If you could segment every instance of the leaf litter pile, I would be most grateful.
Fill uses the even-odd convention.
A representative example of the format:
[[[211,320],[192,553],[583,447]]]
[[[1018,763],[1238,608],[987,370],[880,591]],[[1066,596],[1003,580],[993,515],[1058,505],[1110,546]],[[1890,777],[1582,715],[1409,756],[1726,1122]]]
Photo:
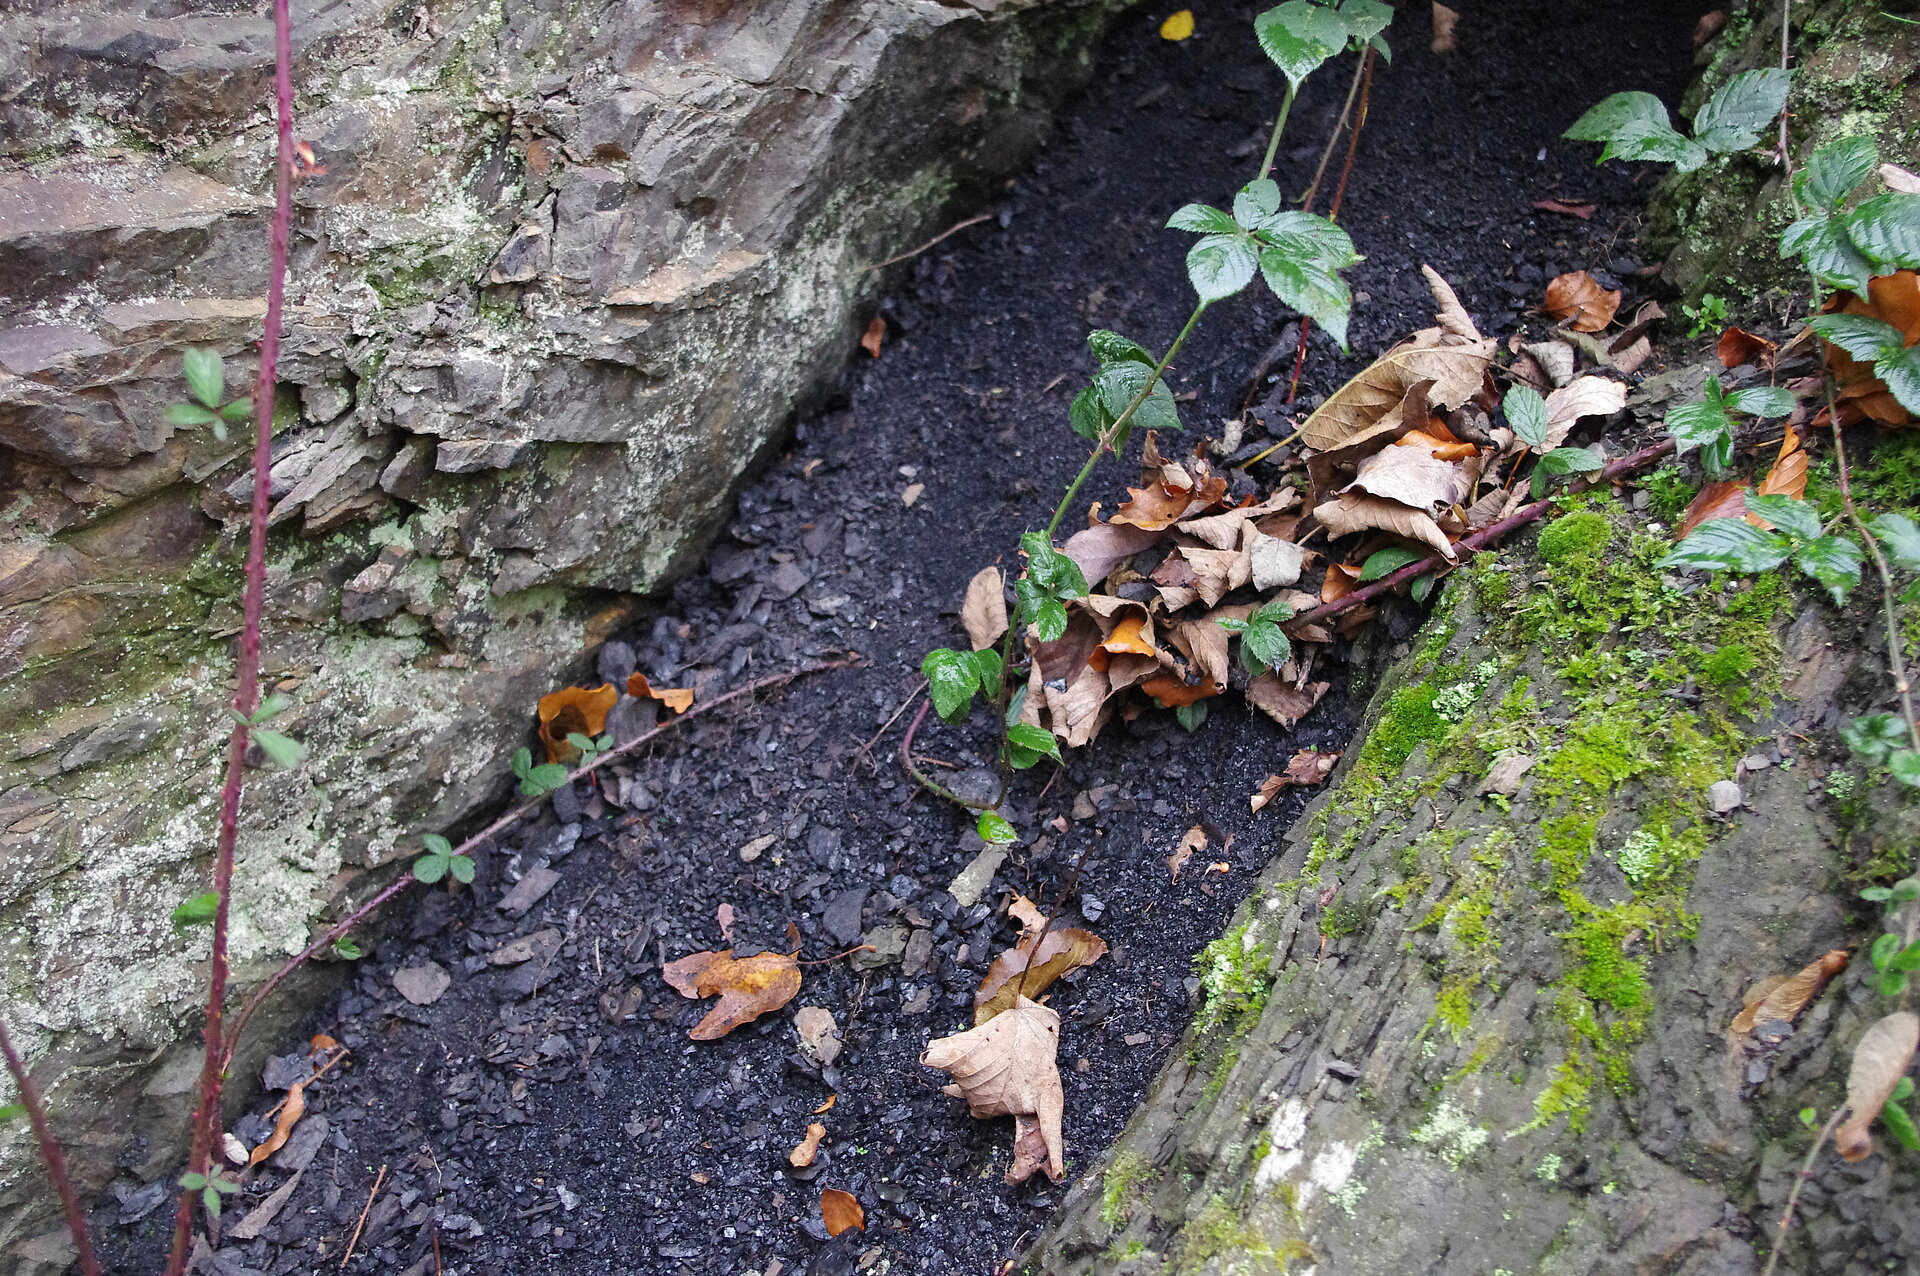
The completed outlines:
[[[1064,123],[1064,140],[1008,200],[1011,220],[962,233],[914,263],[856,365],[847,405],[803,424],[791,452],[750,488],[709,565],[600,657],[596,676],[543,698],[518,775],[525,793],[615,741],[769,672],[857,648],[870,662],[698,720],[548,798],[544,815],[475,857],[476,880],[433,886],[356,965],[313,1027],[352,1047],[270,1064],[275,1099],[233,1123],[236,1180],[209,1270],[275,1273],[339,1269],[393,1274],[654,1271],[709,1276],[821,1271],[999,1272],[1125,1120],[1188,1021],[1195,951],[1218,934],[1280,834],[1337,765],[1352,719],[1345,644],[1405,639],[1410,613],[1360,608],[1322,624],[1292,618],[1421,555],[1447,560],[1460,537],[1523,497],[1544,455],[1595,441],[1646,340],[1643,313],[1615,294],[1635,269],[1605,247],[1641,194],[1571,149],[1556,172],[1482,158],[1496,150],[1434,137],[1424,122],[1437,93],[1470,112],[1483,86],[1506,77],[1507,104],[1482,121],[1517,156],[1559,144],[1542,118],[1561,90],[1551,66],[1581,42],[1613,58],[1618,20],[1676,36],[1647,66],[1679,83],[1688,25],[1652,4],[1547,32],[1498,12],[1443,56],[1410,45],[1379,83],[1349,213],[1389,228],[1355,276],[1376,298],[1355,312],[1353,361],[1317,337],[1299,402],[1283,406],[1271,348],[1294,349],[1292,318],[1266,299],[1168,373],[1198,437],[1239,416],[1246,432],[1232,449],[1158,435],[1134,477],[1109,464],[1089,490],[1103,506],[1061,542],[1090,584],[1056,643],[1037,644],[1025,711],[1065,747],[1066,765],[1026,772],[1003,808],[1021,841],[993,846],[907,781],[872,738],[910,696],[926,648],[1005,625],[1009,527],[1036,526],[1078,459],[1054,374],[1082,369],[1087,328],[1173,331],[1188,297],[1176,256],[1118,262],[1079,227],[1157,235],[1158,209],[1242,180],[1239,146],[1262,144],[1271,106],[1231,84],[1264,73],[1258,49],[1214,41],[1204,82],[1187,65],[1206,39],[1161,40],[1154,22],[1114,38],[1119,66]],[[105,1231],[126,1255],[149,1253],[165,1230],[168,1184],[132,1171],[113,1187]],[[991,762],[962,731],[923,736],[923,765],[956,784]],[[1293,110],[1302,127],[1331,128],[1343,86],[1307,89]],[[1514,384],[1537,391],[1544,429],[1514,430],[1501,408]],[[1157,83],[1169,87],[1121,133],[1104,125]],[[1548,283],[1590,269],[1566,314]],[[1515,247],[1475,258],[1483,220]],[[1420,270],[1430,262],[1460,290],[1449,304]],[[1310,156],[1283,157],[1280,176],[1304,185]],[[1399,220],[1414,206],[1446,210],[1435,223]],[[1142,148],[1178,160],[1139,174]],[[1532,313],[1544,337],[1505,339]],[[1246,466],[1301,426],[1296,443]]]

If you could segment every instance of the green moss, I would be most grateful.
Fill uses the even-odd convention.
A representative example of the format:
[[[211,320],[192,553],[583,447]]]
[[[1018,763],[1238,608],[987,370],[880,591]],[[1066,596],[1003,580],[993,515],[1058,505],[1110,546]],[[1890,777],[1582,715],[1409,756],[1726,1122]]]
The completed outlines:
[[[1130,1149],[1123,1148],[1115,1152],[1103,1173],[1100,1218],[1111,1229],[1117,1229],[1125,1224],[1135,1194],[1153,1177],[1153,1167],[1144,1157]]]
[[[1473,982],[1460,976],[1450,976],[1443,983],[1437,1001],[1433,1018],[1448,1029],[1456,1043],[1463,1040],[1470,1026]]]
[[[1434,708],[1436,688],[1425,682],[1397,688],[1391,693],[1379,720],[1369,732],[1355,768],[1370,775],[1379,776],[1398,771],[1420,744],[1442,738],[1450,725]]]
[[[1533,1105],[1534,1118],[1511,1133],[1508,1137],[1545,1128],[1562,1115],[1567,1118],[1569,1127],[1574,1133],[1583,1133],[1589,1111],[1593,1083],[1583,1059],[1577,1055],[1555,1067],[1552,1079],[1535,1097]],[[1558,1174],[1543,1174],[1542,1178],[1551,1179]]]
[[[1683,517],[1686,509],[1698,492],[1698,486],[1689,480],[1685,472],[1677,467],[1666,467],[1642,477],[1639,484],[1649,497],[1649,512],[1657,519],[1668,524],[1677,524]]]
[[[1293,1262],[1312,1263],[1315,1257],[1310,1247],[1296,1239],[1286,1239],[1275,1245],[1245,1224],[1225,1197],[1217,1194],[1210,1197],[1199,1213],[1182,1227],[1174,1242],[1173,1255],[1176,1271],[1183,1273],[1198,1273],[1213,1259],[1229,1255],[1258,1264],[1257,1270],[1284,1273]]]
[[[1597,557],[1604,552],[1612,538],[1612,526],[1603,514],[1590,511],[1565,514],[1551,523],[1539,534],[1538,555],[1547,564],[1561,564],[1576,559]]]
[[[1269,955],[1257,941],[1251,917],[1220,938],[1209,943],[1194,960],[1205,1001],[1196,1020],[1202,1033],[1227,1025],[1235,1036],[1251,1027],[1263,1012],[1271,987]]]

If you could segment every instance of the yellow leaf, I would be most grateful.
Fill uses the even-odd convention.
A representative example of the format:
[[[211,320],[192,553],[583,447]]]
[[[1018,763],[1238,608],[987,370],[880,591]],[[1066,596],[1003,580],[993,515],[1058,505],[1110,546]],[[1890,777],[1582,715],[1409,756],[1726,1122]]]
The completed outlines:
[[[1159,33],[1162,39],[1176,42],[1185,40],[1194,33],[1195,23],[1192,11],[1184,9],[1173,14],[1164,21],[1159,29]]]

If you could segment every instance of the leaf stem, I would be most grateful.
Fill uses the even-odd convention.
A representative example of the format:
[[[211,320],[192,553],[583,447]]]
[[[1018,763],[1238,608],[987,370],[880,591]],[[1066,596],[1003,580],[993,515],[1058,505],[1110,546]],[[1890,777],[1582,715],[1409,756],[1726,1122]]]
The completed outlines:
[[[1277,154],[1277,149],[1297,93],[1297,88],[1290,82],[1272,130],[1268,144],[1256,179],[1267,177],[1273,168]]]
[[[1835,1110],[1818,1134],[1795,1176],[1777,1226],[1776,1241],[1761,1276],[1774,1276],[1803,1186],[1811,1178],[1813,1164],[1819,1152],[1837,1127],[1847,1110],[1844,1105]]]
[[[900,751],[901,765],[910,778],[930,793],[969,810],[991,809],[1004,793],[1004,780],[997,781],[1001,789],[993,801],[983,804],[970,801],[933,780],[916,767],[912,759],[912,743],[931,706],[931,698],[922,703],[904,734]]]
[[[1341,113],[1327,140],[1311,183],[1300,199],[1303,211],[1311,212],[1312,205],[1325,174],[1335,147],[1352,114],[1362,83],[1370,68],[1373,51],[1369,46],[1356,62],[1355,69]],[[1364,108],[1361,114],[1361,123],[1364,123]]]
[[[0,1020],[0,1055],[4,1055],[5,1065],[14,1080],[22,1105],[26,1110],[44,1165],[60,1200],[69,1232],[74,1242],[84,1276],[100,1276],[101,1269],[94,1250],[84,1214],[61,1148],[52,1131],[43,1099],[12,1042],[4,1023]]]

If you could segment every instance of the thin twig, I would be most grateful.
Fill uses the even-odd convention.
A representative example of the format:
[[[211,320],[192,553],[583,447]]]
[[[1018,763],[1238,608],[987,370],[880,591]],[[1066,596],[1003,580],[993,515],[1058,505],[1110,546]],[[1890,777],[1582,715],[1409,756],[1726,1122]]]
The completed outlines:
[[[921,245],[905,253],[864,268],[866,272],[878,270],[890,265],[908,260],[926,251],[945,239],[963,229],[991,218],[993,213],[983,213],[958,223]]]
[[[101,1271],[82,1209],[61,1148],[52,1131],[43,1099],[12,1042],[4,1023],[0,1020],[0,1053],[19,1093],[20,1103],[25,1108],[46,1169],[60,1200],[69,1232],[76,1248],[84,1276],[99,1276]]]
[[[923,678],[901,705],[873,736],[864,743],[849,760],[849,770],[858,763],[885,734],[911,705],[916,697],[928,687],[928,682]]]
[[[1370,46],[1356,62],[1354,72],[1342,110],[1327,140],[1310,185],[1300,198],[1303,211],[1310,211],[1338,140],[1345,129],[1351,116],[1372,51]]]
[[[1847,1109],[1844,1105],[1835,1111],[1819,1132],[1814,1144],[1810,1147],[1800,1169],[1796,1174],[1777,1227],[1776,1243],[1760,1276],[1773,1276],[1785,1244],[1799,1196],[1804,1185],[1811,1177],[1813,1164],[1820,1150],[1836,1128]]]
[[[915,766],[911,750],[913,740],[931,705],[930,699],[921,705],[904,735],[900,752],[901,765],[910,778],[929,792],[970,810],[990,809],[998,803],[1004,791],[998,792],[992,802],[982,803],[970,801],[934,781]]]
[[[1837,419],[1831,378],[1827,378],[1828,416],[1833,420],[1832,433],[1840,492],[1847,517],[1861,537],[1880,581],[1883,618],[1888,640],[1889,668],[1914,748],[1920,749],[1920,722],[1917,718],[1904,653],[1892,576],[1877,539],[1863,520],[1853,499],[1843,428]]]
[[[1337,222],[1357,150],[1357,143],[1368,114],[1374,51],[1370,46],[1364,51],[1356,76],[1356,83],[1360,90],[1358,109],[1348,141],[1348,146],[1328,215],[1328,220]],[[1312,319],[1303,315],[1293,372],[1290,378],[1286,404],[1291,405],[1297,396],[1299,383],[1304,370]],[[1304,211],[1312,211],[1309,204],[1303,206]],[[1317,191],[1309,190],[1309,197]]]
[[[854,655],[762,678],[689,709],[629,741],[605,752],[569,774],[565,783],[570,784],[617,757],[626,755],[687,721],[739,698],[810,675],[853,666],[861,657]],[[289,959],[252,994],[236,1019],[230,1039],[236,1045],[251,1018],[282,981],[392,899],[416,883],[411,872],[406,872],[323,934],[299,954]],[[454,856],[468,854],[545,803],[546,795],[514,808],[454,848]]]
[[[223,1019],[229,978],[228,951],[231,881],[250,730],[245,720],[258,708],[262,618],[264,606],[266,538],[268,527],[273,420],[290,234],[294,157],[290,0],[273,0],[275,51],[274,87],[277,142],[275,162],[275,204],[269,228],[267,295],[254,394],[255,441],[251,470],[253,485],[236,687],[232,705],[242,719],[231,731],[220,809],[212,882],[216,901],[211,940],[204,1029],[204,1053],[188,1163],[189,1174],[207,1175],[221,1124],[220,1098],[229,1054]],[[188,1261],[195,1193],[182,1189],[177,1207],[168,1276],[182,1276]]]
[[[389,1166],[383,1163],[378,1172],[367,1199],[351,1234],[347,1248],[340,1264],[340,1269],[344,1270],[354,1255],[358,1242],[374,1201],[385,1179]]]
[[[1791,113],[1783,106],[1779,121],[1779,149],[1782,163],[1788,184],[1791,189],[1793,170],[1790,148],[1789,123]],[[1781,0],[1780,69],[1784,72],[1789,69],[1790,53],[1790,25],[1789,16],[1792,0]]]

